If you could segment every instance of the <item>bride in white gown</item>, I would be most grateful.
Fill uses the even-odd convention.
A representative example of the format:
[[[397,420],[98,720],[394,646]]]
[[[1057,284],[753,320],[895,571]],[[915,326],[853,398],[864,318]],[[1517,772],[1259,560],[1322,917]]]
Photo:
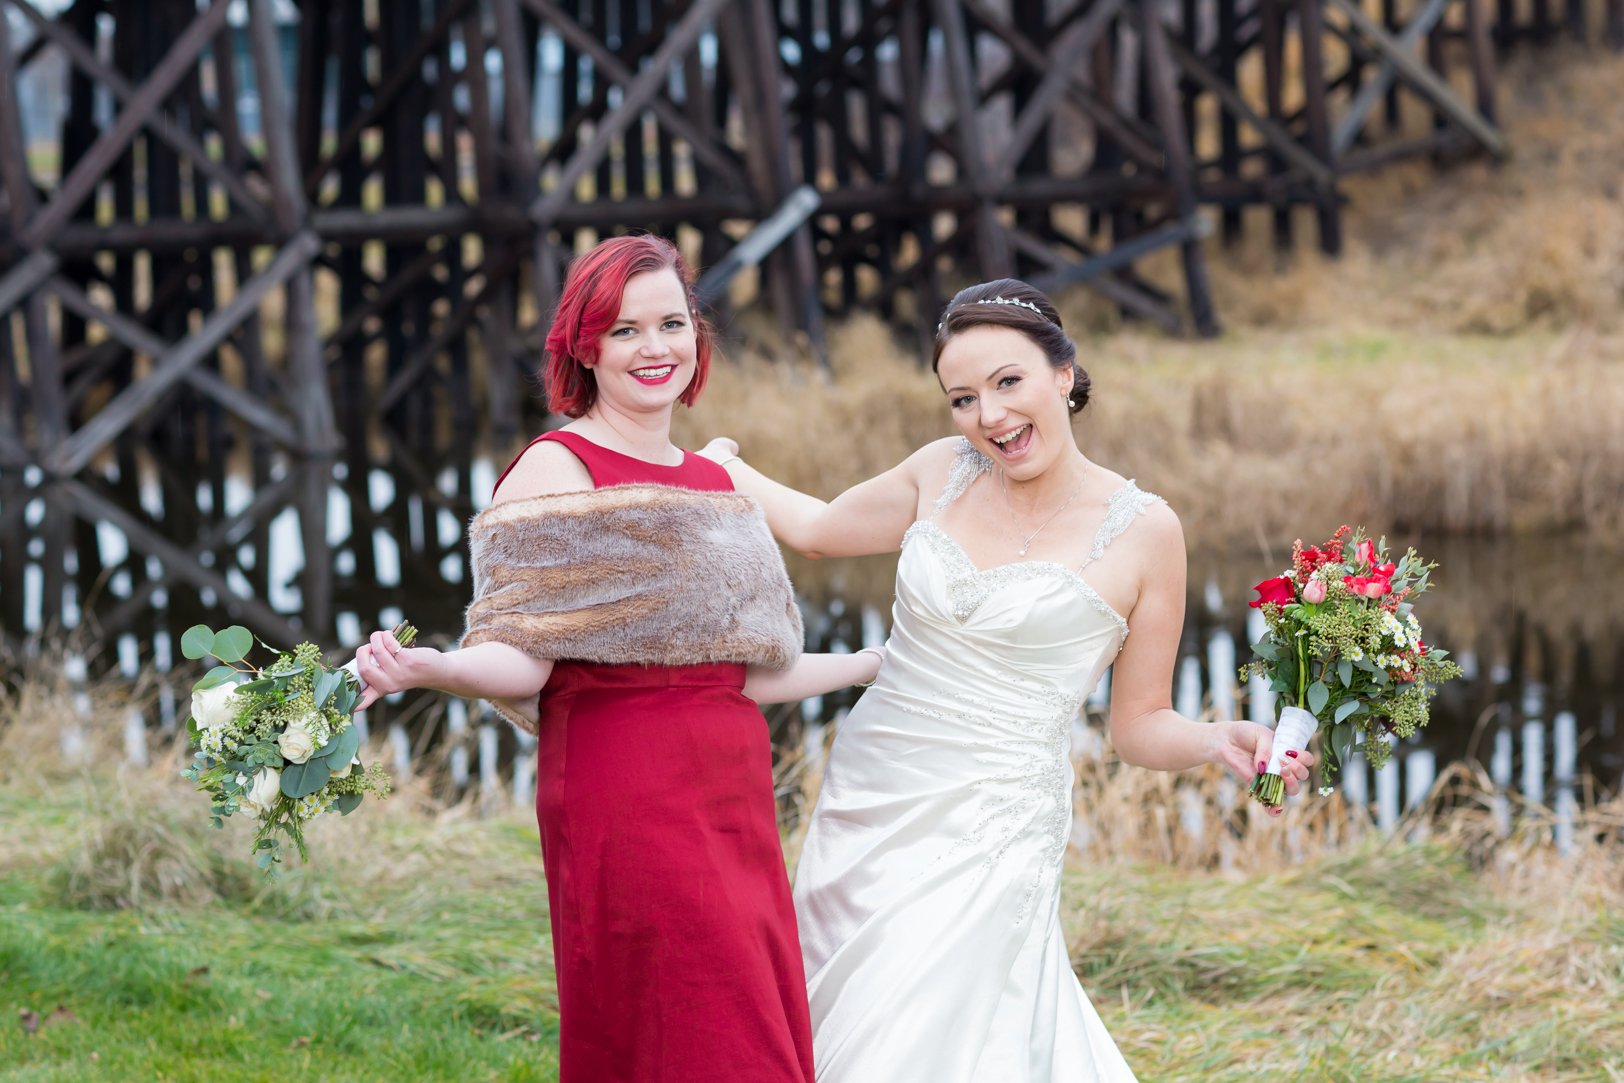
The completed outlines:
[[[900,551],[892,633],[882,671],[837,732],[796,875],[795,901],[808,982],[818,1083],[1126,1083],[1134,1078],[1072,971],[1058,915],[1060,878],[1071,822],[1070,724],[1084,699],[1113,663],[1111,733],[1115,750],[1128,763],[1171,771],[1219,761],[1247,781],[1269,755],[1270,730],[1250,722],[1198,723],[1171,710],[1171,679],[1183,617],[1185,557],[1178,519],[1160,499],[1082,456],[1069,420],[1087,401],[1088,384],[1049,300],[1025,283],[1004,279],[960,292],[937,333],[934,365],[963,437],[929,444],[897,467],[826,504],[770,481],[740,460],[730,441],[715,441],[706,452],[723,461],[738,489],[758,498],[777,537],[810,557]],[[1287,767],[1287,789],[1295,792],[1313,762],[1306,752]]]

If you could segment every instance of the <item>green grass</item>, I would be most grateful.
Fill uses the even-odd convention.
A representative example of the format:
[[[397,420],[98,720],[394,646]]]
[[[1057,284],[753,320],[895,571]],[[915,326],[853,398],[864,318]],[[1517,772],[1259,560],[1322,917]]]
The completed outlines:
[[[65,797],[22,801],[0,789],[0,821],[38,826],[64,844],[54,859],[0,865],[0,1081],[141,1080],[253,1081],[264,1080],[442,1080],[543,1081],[557,1078],[556,1012],[544,892],[533,830],[508,820],[438,830],[425,823],[373,822],[361,832],[372,861],[389,862],[418,843],[447,859],[431,877],[356,876],[358,859],[336,861],[331,844],[312,855],[328,866],[292,870],[281,885],[267,890],[231,854],[232,838],[209,839],[179,816],[146,811],[222,857],[204,875],[221,898],[199,905],[99,910],[96,891],[71,883],[65,868],[84,844],[62,826]],[[47,1019],[61,1005],[79,1020],[26,1032],[18,1013],[28,1009]],[[493,879],[492,865],[509,871]]]
[[[547,1080],[557,1078],[557,1009],[540,858],[533,824],[522,810],[481,820],[471,809],[437,810],[412,790],[312,831],[312,861],[268,888],[246,861],[246,834],[209,831],[195,797],[160,772],[0,783],[0,787],[0,1081]],[[1074,966],[1142,1083],[1302,1080],[1350,1083],[1624,1080],[1624,859],[1615,843],[1564,864],[1545,847],[1515,843],[1486,856],[1490,871],[1471,870],[1450,846],[1367,843],[1262,874],[1231,875],[1111,859],[1067,872],[1062,916]],[[61,1005],[79,1020],[24,1032],[19,1009],[47,1017]],[[140,884],[142,903],[130,906],[130,883]]]

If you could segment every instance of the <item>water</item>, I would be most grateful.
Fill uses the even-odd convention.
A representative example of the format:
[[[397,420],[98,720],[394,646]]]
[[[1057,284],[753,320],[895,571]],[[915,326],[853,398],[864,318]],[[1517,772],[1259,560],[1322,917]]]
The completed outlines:
[[[253,623],[252,604],[282,627],[254,626],[272,644],[316,637],[341,658],[373,630],[409,617],[430,645],[453,646],[471,590],[466,564],[465,523],[488,503],[501,462],[464,450],[426,461],[392,442],[381,451],[313,464],[273,456],[257,472],[205,470],[198,477],[137,451],[112,460],[86,481],[141,529],[160,535],[196,564],[183,568],[107,518],[80,518],[37,471],[0,473],[0,624],[14,656],[36,649],[42,635],[69,643],[82,680],[154,669],[163,679],[141,710],[148,731],[172,731],[185,709],[185,682],[169,683],[178,635],[191,624]],[[1443,765],[1472,755],[1496,782],[1559,810],[1617,789],[1624,766],[1624,738],[1617,725],[1624,643],[1624,564],[1585,539],[1428,539],[1419,548],[1442,565],[1418,610],[1429,641],[1451,650],[1467,675],[1439,690],[1429,727],[1397,748],[1391,770],[1349,782],[1352,796],[1369,796],[1386,818],[1421,799]],[[1285,567],[1286,553],[1191,556],[1186,624],[1171,691],[1182,714],[1273,719],[1268,689],[1235,675],[1261,630],[1250,587]],[[444,698],[409,694],[374,707],[367,722],[385,762],[443,774],[449,787],[492,786],[499,769],[521,798],[534,786],[517,735],[474,703],[448,707]],[[889,627],[891,557],[791,564],[802,598],[808,649],[839,652],[882,642]],[[769,714],[779,744],[792,748],[854,704],[858,693],[847,689]],[[63,754],[76,754],[83,741],[74,721],[63,729]],[[137,759],[133,718],[126,743]]]

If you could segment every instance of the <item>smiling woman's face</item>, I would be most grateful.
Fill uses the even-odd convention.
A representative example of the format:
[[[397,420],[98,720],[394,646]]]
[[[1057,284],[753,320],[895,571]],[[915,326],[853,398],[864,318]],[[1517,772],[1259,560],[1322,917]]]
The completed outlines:
[[[631,276],[627,281],[616,321],[597,341],[597,358],[592,365],[601,402],[623,412],[644,413],[670,408],[691,383],[697,369],[697,339],[694,323],[688,308],[686,291],[674,270],[664,269]]]
[[[1022,333],[1007,328],[981,325],[956,334],[941,350],[937,373],[949,400],[953,418],[965,437],[1016,480],[1029,480],[1045,472],[1067,448],[1075,447],[1066,399],[1074,381],[1071,371],[1053,368],[1042,350]]]

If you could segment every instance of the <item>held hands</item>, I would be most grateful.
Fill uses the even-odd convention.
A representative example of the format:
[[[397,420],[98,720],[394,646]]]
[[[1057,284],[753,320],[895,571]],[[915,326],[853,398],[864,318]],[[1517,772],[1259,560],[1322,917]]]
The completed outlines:
[[[1266,727],[1254,722],[1234,720],[1216,723],[1210,759],[1222,765],[1244,782],[1250,782],[1269,762],[1274,734]],[[1287,794],[1296,794],[1306,782],[1316,760],[1312,753],[1305,750],[1300,752],[1287,752],[1280,773]],[[1282,815],[1283,808],[1268,808],[1269,815]]]
[[[713,438],[704,448],[699,450],[698,454],[720,464],[723,460],[739,455],[739,447],[736,441],[724,436]]]
[[[355,659],[359,676],[368,685],[356,709],[365,709],[386,695],[412,688],[430,686],[434,668],[442,653],[432,648],[402,648],[391,632],[380,630],[373,632],[368,643],[357,648]]]

